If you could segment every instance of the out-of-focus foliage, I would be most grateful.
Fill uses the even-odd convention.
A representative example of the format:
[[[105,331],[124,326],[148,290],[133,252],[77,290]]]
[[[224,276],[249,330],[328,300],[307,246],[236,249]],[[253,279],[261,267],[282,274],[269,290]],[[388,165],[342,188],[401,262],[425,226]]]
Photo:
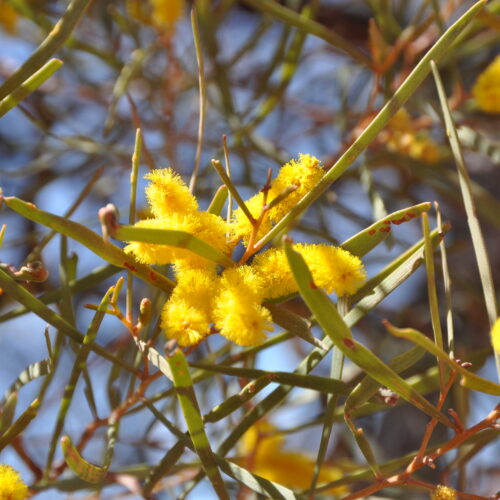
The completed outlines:
[[[500,1],[194,0],[60,1],[0,0],[0,187],[5,198],[0,213],[0,392],[0,461],[17,469],[36,498],[62,499],[77,492],[111,499],[123,494],[139,498],[401,498],[489,498],[498,491],[498,376],[500,355],[497,299],[500,280],[500,75]],[[0,486],[20,480],[11,467],[0,466],[10,475]]]

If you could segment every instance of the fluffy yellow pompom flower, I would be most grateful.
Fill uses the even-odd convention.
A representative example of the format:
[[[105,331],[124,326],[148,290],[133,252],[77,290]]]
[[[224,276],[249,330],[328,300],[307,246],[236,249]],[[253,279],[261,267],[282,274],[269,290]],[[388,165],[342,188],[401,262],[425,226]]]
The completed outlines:
[[[9,34],[14,34],[16,29],[17,23],[18,15],[16,11],[9,3],[4,0],[0,0],[0,24]]]
[[[28,495],[28,488],[21,479],[17,471],[16,471],[11,467],[7,465],[0,465],[0,499],[5,500],[25,500]]]
[[[194,269],[183,269],[178,274],[178,283],[171,296],[163,308],[161,325],[167,337],[171,339],[176,339],[180,346],[195,345],[205,338],[210,332],[213,291],[216,286],[217,277],[214,270]]]
[[[271,314],[261,303],[263,296],[263,281],[253,270],[250,266],[242,266],[225,270],[221,278],[218,292],[214,302],[213,317],[214,323],[224,337],[238,345],[247,346],[259,344],[266,339],[265,331],[273,331]]]
[[[267,205],[271,202],[288,188],[294,186],[295,190],[290,193],[266,213],[258,230],[257,239],[265,235],[272,227],[276,223],[316,184],[323,175],[324,171],[318,159],[310,155],[300,154],[298,160],[293,159],[281,168],[277,178],[273,181],[267,197]],[[232,231],[236,238],[243,238],[246,245],[253,227],[242,210],[238,208],[234,212]],[[262,192],[249,199],[246,204],[252,216],[256,219],[260,216],[264,203],[264,196]]]
[[[491,331],[491,337],[492,345],[495,351],[499,354],[500,354],[500,318],[498,318],[494,324]]]
[[[185,8],[185,0],[149,0],[152,7],[152,22],[160,29],[171,30],[182,16]]]
[[[319,160],[313,156],[305,154],[299,154],[298,160],[293,159],[282,167],[276,179],[272,182],[272,186],[269,195],[268,202],[270,202],[285,190],[291,186],[295,186],[297,188],[274,207],[270,211],[269,217],[272,222],[276,223],[297,204],[300,199],[314,187],[324,174],[324,171],[320,164]]]
[[[316,285],[324,289],[329,293],[335,292],[339,296],[350,295],[356,292],[366,279],[366,274],[361,260],[356,256],[341,248],[325,244],[311,245],[296,244],[296,248],[303,256],[312,273]]]
[[[188,214],[198,210],[198,204],[196,199],[189,190],[188,186],[184,182],[180,176],[170,168],[154,170],[146,175],[145,179],[152,181],[146,188],[146,196],[151,208],[153,215],[158,218],[169,216],[173,214]]]
[[[361,260],[342,248],[324,244],[313,245],[305,244],[296,244],[292,247],[303,256],[312,274],[315,284],[330,293],[334,292],[339,296],[350,295],[356,292],[366,279],[366,274]],[[283,297],[297,291],[298,289],[288,264],[284,249],[270,249],[256,256],[253,261],[252,266],[264,282],[265,296],[268,299]]]
[[[233,213],[233,220],[231,226],[231,231],[235,238],[239,239],[243,238],[244,243],[248,245],[248,240],[253,228],[252,224],[241,208],[237,208]],[[264,203],[263,193],[258,193],[245,202],[248,209],[254,218],[257,219],[260,215],[262,211]],[[268,212],[264,217],[258,229],[257,240],[263,236],[271,229],[272,225],[269,216]]]
[[[498,55],[490,65],[480,74],[473,87],[472,92],[477,102],[478,107],[483,111],[487,113],[500,113],[500,55]]]
[[[434,500],[456,500],[457,498],[456,491],[452,488],[441,485],[438,485],[436,489],[431,494],[431,499]]]
[[[305,489],[310,486],[315,465],[315,459],[302,453],[284,450],[284,437],[274,426],[266,421],[260,421],[252,427],[243,435],[239,449],[241,458],[237,459],[248,469],[259,476],[293,489]],[[318,483],[330,482],[341,478],[344,472],[338,467],[325,464],[319,472]],[[327,491],[328,494],[341,495],[349,491],[344,485]]]
[[[287,258],[283,248],[271,248],[255,256],[252,262],[252,267],[264,282],[265,294],[265,298],[270,299],[284,297],[299,290],[288,264]]]
[[[142,220],[136,223],[135,227],[185,231],[201,239],[225,253],[230,252],[230,246],[226,239],[227,225],[223,219],[213,214],[205,212],[194,212],[187,214],[180,214],[174,213],[166,217]],[[134,241],[125,246],[125,251],[133,254],[139,262],[147,264],[168,264],[180,261],[195,267],[212,267],[212,262],[188,250],[167,245],[147,243]]]

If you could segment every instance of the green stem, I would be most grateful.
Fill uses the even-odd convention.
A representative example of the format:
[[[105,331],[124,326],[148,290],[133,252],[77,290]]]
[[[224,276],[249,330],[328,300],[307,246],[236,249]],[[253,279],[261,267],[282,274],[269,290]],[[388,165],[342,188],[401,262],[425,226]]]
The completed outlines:
[[[45,39],[25,62],[0,86],[0,101],[15,90],[25,81],[41,68],[55,53],[66,41],[73,31],[83,15],[91,0],[72,0],[64,14]]]

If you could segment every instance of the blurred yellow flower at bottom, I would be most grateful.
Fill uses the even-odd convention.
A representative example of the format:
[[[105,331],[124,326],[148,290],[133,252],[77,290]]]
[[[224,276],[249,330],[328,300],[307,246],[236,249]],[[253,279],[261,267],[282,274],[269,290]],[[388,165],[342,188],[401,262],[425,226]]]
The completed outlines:
[[[487,113],[500,113],[500,55],[498,55],[490,65],[480,74],[475,83],[472,90],[472,93],[476,100],[479,109]]]
[[[280,484],[291,489],[304,490],[310,488],[316,460],[306,454],[283,449],[284,437],[270,422],[264,421],[256,424],[246,432],[242,439],[240,447],[241,458],[237,461],[253,473],[263,478]],[[324,464],[318,478],[317,484],[326,483],[340,479],[344,473],[342,469],[334,465]],[[337,495],[348,493],[348,488],[344,486],[338,486],[322,492]]]
[[[492,345],[495,351],[500,355],[500,318],[498,318],[494,324],[491,331],[491,337]]]
[[[3,26],[7,33],[14,34],[17,26],[18,15],[15,9],[8,3],[4,0],[0,0],[0,26]]]
[[[152,18],[153,22],[158,28],[162,28],[168,30],[172,29],[183,14],[185,6],[184,0],[149,0],[152,7]]]
[[[5,500],[25,500],[28,495],[28,489],[21,479],[17,471],[16,471],[11,467],[7,465],[0,465],[0,499]]]

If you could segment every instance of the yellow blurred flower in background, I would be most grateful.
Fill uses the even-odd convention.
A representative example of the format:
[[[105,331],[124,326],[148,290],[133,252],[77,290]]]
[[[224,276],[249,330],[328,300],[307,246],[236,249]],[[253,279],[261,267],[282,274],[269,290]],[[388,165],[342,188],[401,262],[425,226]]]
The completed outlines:
[[[185,0],[149,0],[152,7],[152,18],[153,22],[159,29],[170,30],[174,27],[176,23],[183,15],[185,7]]]
[[[0,465],[0,500],[25,500],[28,495],[28,489],[20,477],[18,472],[8,465]]]
[[[389,151],[401,154],[426,163],[434,163],[438,161],[440,157],[439,147],[428,135],[425,131],[419,131],[408,112],[402,107],[389,122],[387,127],[380,135],[379,139]]]
[[[492,345],[495,351],[499,354],[500,354],[500,318],[498,318],[494,324],[491,331],[491,339]]]
[[[127,0],[126,5],[127,11],[129,15],[141,21],[146,24],[152,24],[161,31],[167,32],[172,31],[179,19],[183,16],[185,8],[185,0]]]
[[[15,33],[17,25],[18,16],[17,12],[9,3],[4,0],[0,0],[0,26],[4,28],[7,33],[11,34]]]
[[[476,100],[479,109],[487,113],[500,113],[500,55],[498,55],[490,65],[480,74],[475,83],[472,90],[472,94]]]
[[[284,449],[284,436],[278,429],[266,420],[262,420],[253,425],[243,436],[240,441],[238,462],[253,473],[266,479],[280,484],[291,489],[304,490],[310,487],[315,465],[315,459],[305,454]],[[342,478],[344,472],[339,466],[324,464],[318,476],[318,484],[330,482]],[[325,493],[336,495],[346,494],[349,489],[345,486],[328,489]]]

